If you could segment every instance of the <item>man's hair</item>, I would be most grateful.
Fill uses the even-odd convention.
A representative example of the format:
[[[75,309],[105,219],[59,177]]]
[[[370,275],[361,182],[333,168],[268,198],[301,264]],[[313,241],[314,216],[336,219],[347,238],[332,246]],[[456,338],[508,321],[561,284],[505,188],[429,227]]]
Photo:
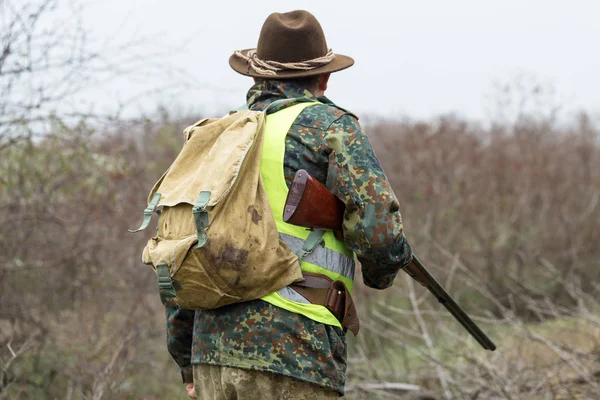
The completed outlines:
[[[314,75],[312,76],[296,78],[286,78],[288,79],[279,78],[276,80],[287,83],[292,83],[310,91],[317,89],[318,84],[320,75]]]

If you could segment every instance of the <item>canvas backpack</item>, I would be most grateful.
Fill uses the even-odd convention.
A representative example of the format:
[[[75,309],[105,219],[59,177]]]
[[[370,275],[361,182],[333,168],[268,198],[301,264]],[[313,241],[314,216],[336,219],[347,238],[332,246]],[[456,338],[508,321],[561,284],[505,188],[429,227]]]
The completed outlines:
[[[162,302],[172,302],[184,309],[211,309],[234,303],[256,299],[303,279],[298,258],[280,239],[265,190],[261,181],[260,166],[266,112],[241,110],[219,119],[204,119],[184,130],[184,146],[174,162],[156,183],[150,192],[142,226],[136,232],[147,227],[153,213],[161,208],[156,235],[149,240],[143,251],[142,262],[152,266],[157,275]]]

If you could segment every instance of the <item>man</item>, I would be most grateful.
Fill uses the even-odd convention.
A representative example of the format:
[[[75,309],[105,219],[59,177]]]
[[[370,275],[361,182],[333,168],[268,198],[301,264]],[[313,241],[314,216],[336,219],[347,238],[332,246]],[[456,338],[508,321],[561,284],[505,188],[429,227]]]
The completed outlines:
[[[230,65],[235,71],[254,78],[255,83],[247,93],[247,106],[252,110],[262,111],[275,101],[284,99],[269,110],[267,124],[281,111],[298,104],[298,98],[318,103],[305,107],[290,121],[291,127],[284,134],[285,150],[278,167],[267,171],[261,167],[261,174],[280,175],[288,187],[298,169],[305,169],[346,205],[342,239],[337,245],[347,249],[354,274],[352,252],[356,255],[362,266],[363,280],[368,287],[383,289],[391,286],[396,275],[412,258],[411,250],[404,236],[398,202],[365,134],[359,125],[356,116],[334,104],[324,96],[331,73],[350,67],[354,62],[351,58],[333,53],[327,46],[321,26],[313,15],[304,10],[271,14],[264,23],[256,49],[235,52],[230,59]],[[335,321],[327,324],[327,314],[320,318],[311,311],[305,312],[291,300],[278,303],[268,296],[262,299],[232,305],[213,310],[193,311],[167,307],[168,349],[179,366],[190,397],[205,399],[306,399],[335,398],[344,394],[346,363],[345,327]],[[266,187],[271,204],[274,189]],[[266,135],[263,150],[273,141]],[[321,265],[325,272],[333,266]]]

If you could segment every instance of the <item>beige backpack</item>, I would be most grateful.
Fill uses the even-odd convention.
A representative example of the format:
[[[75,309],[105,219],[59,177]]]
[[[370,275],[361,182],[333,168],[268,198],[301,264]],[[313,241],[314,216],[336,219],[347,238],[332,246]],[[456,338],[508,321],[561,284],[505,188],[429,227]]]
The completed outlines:
[[[185,143],[179,155],[151,190],[142,225],[136,232],[147,226],[154,211],[162,206],[156,236],[150,239],[143,251],[142,260],[153,267],[158,277],[158,286],[163,302],[171,301],[185,309],[210,309],[234,303],[256,299],[303,279],[297,256],[280,239],[260,174],[260,168],[265,112],[243,110],[220,119],[204,119],[184,130]]]

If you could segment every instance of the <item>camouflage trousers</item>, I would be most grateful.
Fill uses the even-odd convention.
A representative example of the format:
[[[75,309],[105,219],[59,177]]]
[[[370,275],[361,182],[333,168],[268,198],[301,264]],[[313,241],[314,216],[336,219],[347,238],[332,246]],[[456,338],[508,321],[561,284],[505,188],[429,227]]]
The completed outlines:
[[[196,395],[199,400],[303,400],[338,399],[340,395],[336,391],[313,384],[282,375],[268,372],[242,369],[222,366],[218,366],[199,364],[201,365],[193,365],[193,376]]]

